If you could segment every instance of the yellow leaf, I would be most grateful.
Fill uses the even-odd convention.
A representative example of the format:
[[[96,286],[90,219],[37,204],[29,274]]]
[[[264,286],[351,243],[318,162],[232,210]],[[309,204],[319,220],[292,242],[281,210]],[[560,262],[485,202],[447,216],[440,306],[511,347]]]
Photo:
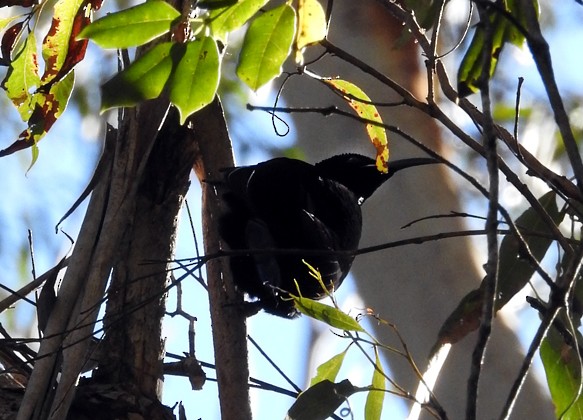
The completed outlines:
[[[343,97],[358,115],[363,120],[374,122],[379,124],[368,123],[366,126],[367,133],[371,142],[376,150],[376,166],[380,173],[388,173],[389,148],[386,130],[380,124],[384,124],[376,107],[371,103],[371,99],[357,86],[350,82],[339,79],[323,79],[323,81],[329,85]]]
[[[298,0],[298,23],[296,43],[295,47],[296,51],[296,55],[295,60],[300,66],[303,62],[303,51],[306,46],[316,43],[324,39],[327,33],[327,27],[325,13],[320,3],[316,0]]]

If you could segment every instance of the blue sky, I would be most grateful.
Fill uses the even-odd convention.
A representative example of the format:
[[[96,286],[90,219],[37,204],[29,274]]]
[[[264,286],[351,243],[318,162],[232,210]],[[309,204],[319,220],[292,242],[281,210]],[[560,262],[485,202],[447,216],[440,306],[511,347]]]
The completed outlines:
[[[0,283],[16,288],[31,279],[27,240],[27,229],[33,231],[36,273],[41,274],[53,266],[70,248],[69,240],[61,233],[55,235],[54,226],[87,184],[100,151],[103,122],[95,119],[83,119],[75,109],[69,109],[40,145],[40,158],[33,168],[27,172],[31,157],[27,151],[0,158]],[[306,335],[309,319],[290,321],[261,314],[249,319],[249,331],[280,367],[301,387],[305,386],[304,364],[307,351],[305,346],[309,339]],[[556,10],[556,21],[561,23],[547,33],[551,48],[560,88],[567,92],[579,92],[583,83],[582,77],[583,59],[578,47],[583,44],[583,7],[576,5],[574,1],[564,0]],[[181,400],[186,404],[189,418],[218,419],[216,386],[209,382],[201,392],[191,392],[186,378],[166,379],[165,402],[169,404]],[[192,280],[184,280],[190,292],[187,310],[197,316],[197,358],[212,363],[210,323],[207,317],[206,298],[200,287]],[[283,418],[292,399],[269,392],[253,392],[253,400],[257,419]],[[261,134],[263,144],[282,140],[275,136],[268,116],[254,113],[252,119],[236,119],[229,124],[235,139],[245,136],[248,129]],[[0,316],[0,321],[11,330],[25,335],[33,318],[32,308],[21,302],[12,310]],[[168,351],[179,354],[187,350],[186,332],[187,324],[182,320],[166,320],[165,325]],[[22,129],[15,112],[2,96],[4,128],[0,132],[0,148],[6,147]],[[285,383],[263,360],[254,349],[250,347],[252,376],[287,387]],[[541,88],[536,71],[529,62],[528,55],[515,54],[519,75],[526,75],[528,88],[534,91]],[[187,219],[182,221],[177,258],[193,256],[193,246]],[[85,208],[83,204],[61,227],[71,236],[76,237]],[[188,201],[195,216],[199,215],[199,190],[194,180]],[[322,353],[322,361],[342,350],[345,343],[332,338],[327,354]],[[360,385],[367,385],[372,372],[350,372]],[[244,164],[265,159],[268,155],[263,151],[238,160]],[[349,284],[341,289],[338,296],[340,302],[350,297],[353,289]],[[90,58],[84,66],[100,65],[95,59]],[[168,305],[173,310],[174,298],[171,294]],[[80,83],[92,83],[91,79],[84,78]],[[195,226],[200,227],[200,220],[195,217]],[[285,140],[288,146],[294,138],[290,137]],[[214,377],[213,372],[207,370],[207,376]],[[266,99],[264,103],[271,104],[273,99]],[[359,408],[359,402],[354,401],[354,408]],[[357,410],[355,418],[361,418]]]

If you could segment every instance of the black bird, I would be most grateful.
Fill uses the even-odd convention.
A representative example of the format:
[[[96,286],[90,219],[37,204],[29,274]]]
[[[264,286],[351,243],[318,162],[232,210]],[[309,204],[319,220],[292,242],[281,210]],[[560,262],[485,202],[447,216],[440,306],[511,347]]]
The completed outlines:
[[[262,309],[269,313],[287,318],[293,318],[299,315],[292,301],[286,297],[288,292],[298,296],[298,286],[302,296],[319,300],[327,295],[321,286],[310,274],[302,259],[319,270],[328,290],[337,289],[349,272],[354,256],[332,255],[330,251],[349,251],[358,249],[362,227],[361,205],[384,182],[399,170],[414,166],[437,163],[433,158],[413,158],[390,162],[388,174],[379,173],[372,158],[354,154],[342,154],[312,165],[302,161],[288,158],[277,158],[251,166],[230,168],[225,171],[223,199],[227,205],[227,212],[219,221],[220,235],[232,250],[321,250],[323,255],[298,255],[297,251],[286,255],[265,253],[231,258],[231,266],[236,286],[254,300],[252,314]]]

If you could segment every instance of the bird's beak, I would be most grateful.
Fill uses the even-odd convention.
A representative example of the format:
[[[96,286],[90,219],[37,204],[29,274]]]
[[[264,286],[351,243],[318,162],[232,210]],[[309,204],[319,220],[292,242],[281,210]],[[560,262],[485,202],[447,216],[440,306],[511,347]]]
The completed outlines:
[[[424,158],[410,158],[402,159],[390,162],[389,163],[389,170],[388,175],[389,177],[393,175],[400,170],[412,167],[433,164],[441,163],[441,161],[430,157]]]

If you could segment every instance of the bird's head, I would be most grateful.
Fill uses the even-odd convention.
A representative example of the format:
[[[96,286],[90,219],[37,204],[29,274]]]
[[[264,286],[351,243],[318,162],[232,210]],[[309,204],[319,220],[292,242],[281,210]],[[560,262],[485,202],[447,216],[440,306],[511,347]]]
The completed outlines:
[[[436,163],[440,163],[436,159],[430,158],[411,158],[393,161],[389,163],[389,169],[388,173],[382,173],[376,168],[375,161],[369,157],[357,154],[340,154],[324,160],[316,164],[315,166],[322,177],[334,180],[345,186],[359,198],[359,204],[361,204],[373,194],[375,190],[398,171],[410,167]]]

